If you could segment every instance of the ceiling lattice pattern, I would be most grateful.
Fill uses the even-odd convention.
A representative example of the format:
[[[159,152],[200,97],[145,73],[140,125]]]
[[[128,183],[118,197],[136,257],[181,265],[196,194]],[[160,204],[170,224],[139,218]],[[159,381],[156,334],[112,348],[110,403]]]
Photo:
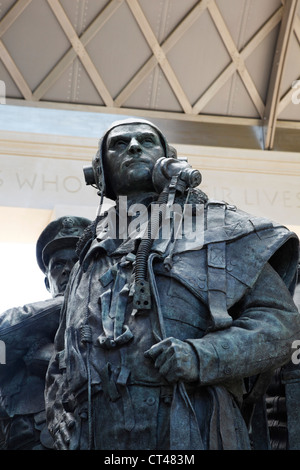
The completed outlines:
[[[82,107],[97,107],[101,112],[132,113],[151,112],[154,116],[171,119],[184,119],[192,122],[207,121],[240,123],[251,121],[262,124],[265,149],[272,149],[278,121],[300,130],[300,67],[300,0],[294,0],[162,0],[29,0],[3,0],[0,4],[0,79],[5,83],[7,103],[17,104],[62,106],[67,104]]]

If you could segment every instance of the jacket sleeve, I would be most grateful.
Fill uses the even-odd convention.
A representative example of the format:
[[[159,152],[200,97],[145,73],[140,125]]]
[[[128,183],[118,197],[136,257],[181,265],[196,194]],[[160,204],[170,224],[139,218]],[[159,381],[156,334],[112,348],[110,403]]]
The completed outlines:
[[[30,349],[42,341],[53,341],[59,322],[60,312],[63,301],[63,295],[59,297],[29,304],[19,307],[11,308],[0,315],[0,340],[4,342],[6,351],[6,364],[9,364],[25,356]]]
[[[235,313],[234,320],[230,328],[209,333],[200,339],[187,340],[193,347],[198,357],[200,366],[199,375],[201,385],[208,385],[225,382],[252,376],[273,368],[279,367],[290,360],[292,353],[292,344],[295,339],[300,339],[300,315],[287,288],[280,277],[270,265],[266,264],[254,286],[234,308]]]

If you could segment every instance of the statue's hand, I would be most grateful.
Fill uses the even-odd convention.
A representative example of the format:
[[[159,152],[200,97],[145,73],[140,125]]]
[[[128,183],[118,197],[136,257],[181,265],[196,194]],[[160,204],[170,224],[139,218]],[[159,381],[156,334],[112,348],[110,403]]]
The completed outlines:
[[[191,345],[187,343],[172,337],[169,337],[153,346],[147,351],[144,353],[145,357],[150,358],[154,361],[154,366],[158,369],[160,374],[165,377],[168,382],[173,383],[180,381],[187,382],[193,382],[198,380],[199,376],[199,372],[198,359]]]

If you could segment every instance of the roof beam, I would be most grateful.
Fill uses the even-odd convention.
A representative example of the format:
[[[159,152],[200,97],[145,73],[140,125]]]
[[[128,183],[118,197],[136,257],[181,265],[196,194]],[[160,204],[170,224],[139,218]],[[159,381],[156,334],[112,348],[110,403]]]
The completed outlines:
[[[208,3],[212,0],[201,0],[197,4],[177,26],[168,37],[161,45],[161,48],[166,55],[169,52],[192,25],[201,15],[206,10]],[[152,71],[158,62],[155,56],[153,54],[119,94],[115,99],[115,105],[120,108],[143,81]]]
[[[262,118],[264,109],[264,104],[247,69],[244,61],[237,48],[235,44],[224,20],[214,0],[208,5],[209,12],[212,18],[233,62],[259,114]]]
[[[81,61],[92,81],[99,94],[103,100],[106,106],[113,106],[113,100],[100,75],[82,43],[77,34],[65,12],[58,0],[47,0],[49,5],[69,40],[73,48]]]
[[[146,117],[156,119],[162,119],[179,121],[214,124],[219,123],[228,125],[251,126],[261,126],[261,120],[256,118],[251,118],[235,117],[219,115],[197,115],[174,112],[140,108],[124,108],[106,107],[102,105],[93,105],[68,103],[64,102],[40,101],[27,101],[19,99],[6,98],[6,103],[12,106],[23,106],[39,108],[65,110],[79,111],[95,113],[100,113],[130,116]]]
[[[0,40],[0,57],[11,76],[15,83],[18,88],[26,100],[32,100],[33,98],[31,90],[23,76],[5,46],[1,39]],[[4,35],[4,34],[25,9],[31,2],[33,0],[20,0],[15,3],[2,19],[0,22],[0,38]]]
[[[33,0],[20,0],[16,2],[15,2],[13,6],[11,8],[2,19],[0,23],[0,39],[3,35],[24,10],[31,2]]]
[[[180,84],[168,60],[164,51],[159,44],[137,0],[127,0],[127,3],[143,34],[155,57],[166,77],[170,85],[182,108],[185,113],[191,113],[192,109],[191,105]]]
[[[280,96],[280,91],[283,73],[289,42],[292,34],[294,22],[296,15],[298,0],[285,0],[284,5],[284,9],[273,62],[270,78],[266,105],[264,115],[263,129],[264,143],[264,147],[269,150],[273,148],[276,128],[276,123],[278,116]]]
[[[60,60],[51,71],[33,92],[33,99],[40,100],[63,73],[66,69],[70,66],[77,56],[77,54],[72,46],[67,53]],[[111,0],[107,6],[103,9],[80,37],[80,40],[84,47],[93,39],[98,32],[115,12],[123,2],[125,0]]]
[[[236,70],[236,66],[234,62],[231,62],[224,70],[220,75],[209,87],[193,106],[193,113],[199,114],[203,109],[222,87],[233,74]],[[282,17],[283,7],[280,7],[270,18],[254,36],[240,53],[240,57],[245,61],[258,46],[267,36],[281,20]]]
[[[28,85],[20,71],[16,65],[8,51],[2,41],[0,39],[0,57],[11,76],[15,83],[26,100],[33,100],[32,93]]]

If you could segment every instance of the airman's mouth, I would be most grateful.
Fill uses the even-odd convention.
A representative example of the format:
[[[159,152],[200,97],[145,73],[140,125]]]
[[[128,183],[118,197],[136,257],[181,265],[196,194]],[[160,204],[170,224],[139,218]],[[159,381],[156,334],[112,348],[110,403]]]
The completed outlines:
[[[123,163],[123,166],[127,168],[132,165],[141,164],[145,165],[149,164],[149,159],[141,158],[131,158],[127,160]]]

